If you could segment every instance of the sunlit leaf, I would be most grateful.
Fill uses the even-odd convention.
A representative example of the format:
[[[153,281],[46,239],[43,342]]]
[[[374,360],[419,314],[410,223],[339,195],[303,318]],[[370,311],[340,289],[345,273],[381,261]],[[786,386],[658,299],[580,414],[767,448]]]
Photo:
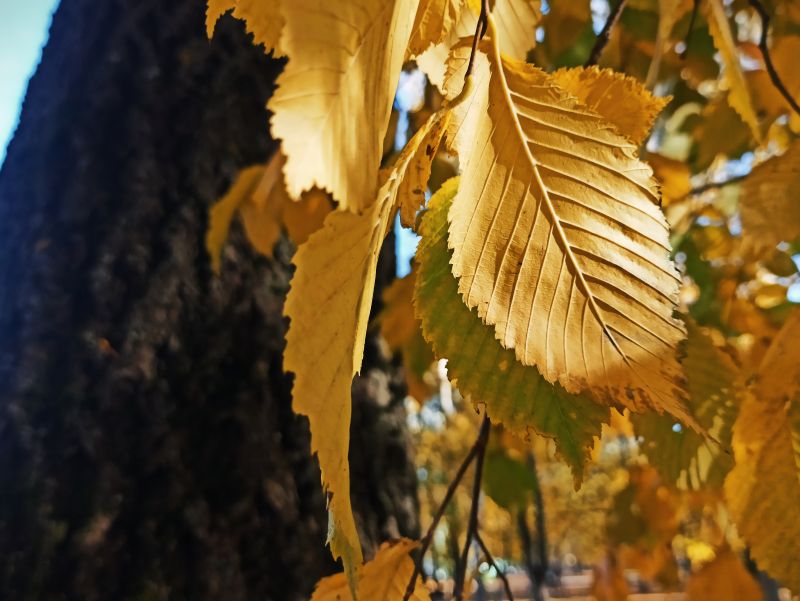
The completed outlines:
[[[601,423],[609,420],[609,410],[584,397],[568,394],[558,384],[552,385],[543,379],[535,367],[520,365],[511,350],[504,349],[496,339],[492,328],[482,323],[476,312],[470,310],[463,304],[449,266],[451,253],[447,249],[447,231],[446,216],[458,187],[458,179],[448,181],[431,199],[420,226],[422,240],[417,254],[418,268],[415,304],[425,337],[432,345],[437,356],[448,359],[448,372],[461,392],[475,402],[485,403],[490,418],[512,430],[524,432],[529,428],[541,434],[555,439],[558,451],[571,467],[576,480],[580,480],[594,436],[599,436]]]

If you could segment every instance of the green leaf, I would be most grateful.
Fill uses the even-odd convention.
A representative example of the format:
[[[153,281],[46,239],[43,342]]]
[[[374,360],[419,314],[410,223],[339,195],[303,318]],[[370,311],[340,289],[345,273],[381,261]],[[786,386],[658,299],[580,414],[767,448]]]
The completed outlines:
[[[630,415],[637,434],[643,437],[642,449],[649,461],[667,481],[688,489],[711,488],[717,489],[721,487],[725,477],[732,467],[732,458],[728,450],[731,443],[731,429],[738,410],[738,369],[731,359],[719,349],[702,329],[690,322],[688,326],[687,355],[683,362],[690,394],[690,408],[699,423],[720,445],[688,428],[681,427],[672,416],[654,414]]]
[[[415,291],[415,310],[422,324],[423,334],[431,344],[437,357],[448,359],[448,372],[462,393],[476,403],[484,403],[492,420],[520,433],[530,430],[555,439],[557,451],[570,466],[576,482],[580,481],[595,436],[600,436],[601,424],[611,418],[609,409],[594,403],[586,396],[569,394],[559,386],[548,384],[535,367],[523,365],[517,361],[513,350],[504,349],[494,336],[494,328],[483,323],[475,311],[470,310],[463,302],[449,264],[451,255],[447,245],[447,214],[458,187],[458,177],[447,181],[431,199],[420,224],[421,242],[417,252],[418,272]]]

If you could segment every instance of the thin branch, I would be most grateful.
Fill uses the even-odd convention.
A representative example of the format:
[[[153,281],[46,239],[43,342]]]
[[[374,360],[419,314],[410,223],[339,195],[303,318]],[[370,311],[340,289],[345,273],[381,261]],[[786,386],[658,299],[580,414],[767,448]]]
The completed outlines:
[[[417,579],[422,571],[422,565],[424,557],[432,541],[434,533],[446,509],[469,466],[478,453],[481,442],[482,429],[462,463],[459,467],[447,490],[445,495],[424,537],[422,538],[417,561],[403,598],[403,601],[408,601],[415,588]]]
[[[595,43],[586,62],[584,63],[584,67],[588,67],[597,64],[601,55],[603,50],[610,40],[611,32],[618,21],[623,10],[627,0],[620,0],[610,14],[606,22],[601,31],[596,38]]]
[[[453,597],[454,601],[462,601],[463,593],[466,577],[468,557],[471,543],[477,533],[478,523],[478,513],[483,464],[485,452],[490,430],[490,420],[485,413],[476,444],[477,453],[472,495],[472,502],[464,545],[460,560],[456,567],[455,581]]]
[[[684,49],[680,56],[681,60],[685,60],[687,58],[697,15],[698,14],[701,0],[694,0],[693,7],[684,43]]]
[[[468,63],[464,78],[465,86],[469,77],[471,76],[474,65],[474,61],[478,44],[485,34],[488,28],[489,0],[482,0],[481,5],[481,10],[476,25],[476,29],[474,34]]]
[[[476,531],[474,537],[485,556],[486,560],[496,571],[504,586],[508,601],[514,601],[513,595],[505,572],[500,570],[493,557],[483,540],[478,531]]]
[[[776,71],[770,55],[767,41],[770,21],[769,15],[760,0],[747,0],[751,7],[756,11],[760,18],[762,30],[758,46],[763,57],[767,71],[773,84],[796,113],[800,116],[800,106],[797,102],[791,95]]]
[[[690,190],[689,194],[686,196],[696,196],[712,189],[717,189],[743,181],[749,174],[732,177],[726,180],[714,182],[709,182],[696,187]]]

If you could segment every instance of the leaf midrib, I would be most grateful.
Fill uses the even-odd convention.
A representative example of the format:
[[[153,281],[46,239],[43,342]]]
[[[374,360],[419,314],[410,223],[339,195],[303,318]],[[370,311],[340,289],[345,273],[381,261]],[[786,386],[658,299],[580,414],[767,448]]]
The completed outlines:
[[[550,198],[548,189],[541,176],[536,159],[532,155],[528,146],[525,142],[527,138],[517,116],[510,90],[505,74],[504,67],[495,30],[494,29],[491,43],[492,53],[492,60],[495,64],[495,70],[499,77],[504,98],[518,136],[543,197],[543,204],[546,208],[567,258],[574,270],[578,283],[586,297],[592,312],[612,345],[630,368],[634,368],[612,334],[602,316],[595,300],[594,295],[584,277],[581,267],[573,253],[570,242],[563,229],[560,219]]]

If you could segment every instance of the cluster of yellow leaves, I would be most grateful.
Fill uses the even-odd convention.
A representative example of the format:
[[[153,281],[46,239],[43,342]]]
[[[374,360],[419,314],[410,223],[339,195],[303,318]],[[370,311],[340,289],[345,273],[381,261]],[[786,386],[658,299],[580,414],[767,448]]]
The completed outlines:
[[[210,36],[220,15],[231,10],[268,53],[289,58],[270,103],[272,135],[282,147],[268,165],[245,170],[212,212],[207,245],[216,271],[230,223],[237,211],[254,246],[269,256],[283,226],[300,246],[294,260],[296,271],[284,310],[290,320],[284,366],[294,374],[293,408],[308,417],[330,510],[329,540],[334,557],[342,557],[351,592],[341,592],[343,579],[321,584],[316,594],[357,594],[383,555],[361,569],[362,553],[351,505],[348,460],[352,378],[360,370],[380,250],[396,216],[422,235],[415,274],[389,291],[381,326],[391,346],[417,365],[408,386],[418,398],[427,395],[420,365],[444,358],[461,393],[510,430],[550,436],[579,483],[594,440],[611,407],[645,414],[631,419],[645,451],[667,480],[692,488],[724,485],[732,515],[760,567],[800,590],[800,572],[790,563],[800,550],[777,536],[796,527],[800,485],[798,379],[787,340],[796,334],[797,318],[790,318],[757,369],[757,381],[747,387],[748,369],[778,327],[759,310],[781,308],[786,298],[784,282],[753,285],[751,248],[791,242],[800,232],[800,215],[791,197],[800,176],[795,121],[779,119],[789,110],[784,98],[763,92],[764,69],[745,70],[741,58],[755,56],[734,32],[729,6],[720,0],[704,1],[700,18],[722,64],[720,82],[701,88],[720,71],[715,58],[695,58],[680,67],[680,83],[708,101],[682,109],[697,118],[692,130],[686,114],[666,135],[663,151],[645,162],[638,154],[666,100],[652,95],[636,78],[605,68],[562,68],[547,72],[523,61],[531,54],[554,58],[569,54],[591,25],[589,2],[552,2],[543,18],[538,0],[493,0],[485,37],[470,56],[481,4],[475,0],[353,0],[333,6],[320,0],[208,0],[207,27]],[[400,69],[412,57],[444,96],[392,164],[381,170],[382,152]],[[693,169],[710,178],[720,156],[765,141],[773,145],[742,186],[738,203],[746,244],[734,238],[725,222],[736,214],[723,206],[689,205]],[[638,2],[632,10],[655,10],[660,17],[656,40],[644,42],[629,31],[615,34],[609,54],[618,61],[629,51],[640,58],[624,68],[652,84],[675,60],[675,29],[688,16],[689,1]],[[679,242],[702,249],[684,262],[686,280],[700,289],[699,299],[681,302],[682,277],[671,260],[670,227],[661,209],[662,200],[680,216]],[[420,218],[433,162],[441,142],[458,157],[461,177],[443,185]],[[719,313],[717,326],[740,334],[730,349],[691,323],[689,333],[676,311],[685,306]],[[781,71],[796,69],[791,58],[798,38],[784,35],[773,44]],[[542,24],[547,31],[540,49],[533,32]],[[713,269],[728,258],[723,276],[713,280]],[[722,222],[695,228],[700,216]],[[755,300],[741,298],[745,281]],[[407,555],[396,546],[380,553]],[[696,140],[686,148],[687,128]],[[799,77],[788,88],[800,91]]]

